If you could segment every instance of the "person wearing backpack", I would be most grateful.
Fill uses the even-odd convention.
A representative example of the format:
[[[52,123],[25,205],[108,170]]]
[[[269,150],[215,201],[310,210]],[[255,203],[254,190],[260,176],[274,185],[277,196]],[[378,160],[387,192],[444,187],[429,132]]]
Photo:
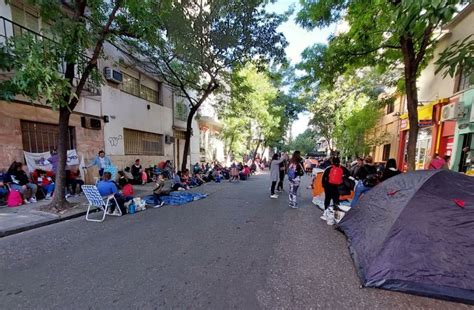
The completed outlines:
[[[332,164],[327,168],[325,170],[323,174],[322,181],[323,189],[324,187],[325,197],[324,206],[325,210],[321,219],[326,220],[331,211],[329,208],[332,200],[334,206],[339,206],[339,188],[344,182],[344,176],[349,177],[349,171],[344,166],[340,165],[340,158],[336,157],[332,159]]]
[[[359,180],[355,187],[355,192],[353,200],[351,202],[351,208],[356,206],[357,203],[361,196],[377,185],[379,183],[379,179],[377,169],[373,163],[373,160],[371,156],[367,156],[364,161],[364,165],[359,171],[356,179],[360,179]]]
[[[297,192],[301,181],[301,177],[305,174],[303,166],[303,161],[299,151],[295,151],[289,163],[288,169],[289,191],[289,207],[295,209],[297,208]]]

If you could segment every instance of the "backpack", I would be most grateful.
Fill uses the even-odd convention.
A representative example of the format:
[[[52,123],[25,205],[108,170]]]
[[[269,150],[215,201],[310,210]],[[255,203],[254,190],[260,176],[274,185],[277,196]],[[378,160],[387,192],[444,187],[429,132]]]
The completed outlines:
[[[363,181],[363,185],[370,188],[375,186],[379,183],[379,179],[377,174],[369,174]]]
[[[7,206],[10,207],[17,207],[23,204],[23,200],[21,195],[20,192],[13,190],[11,192],[10,190],[7,200]]]
[[[334,185],[339,185],[343,184],[343,178],[344,172],[342,167],[340,166],[332,166],[330,171],[329,174],[329,184]]]
[[[128,183],[129,184],[124,185],[122,190],[123,196],[127,197],[128,196],[133,196],[134,194],[133,187],[132,185]]]
[[[291,164],[288,169],[288,178],[291,182],[293,180],[297,177],[297,173],[296,168],[294,164]]]

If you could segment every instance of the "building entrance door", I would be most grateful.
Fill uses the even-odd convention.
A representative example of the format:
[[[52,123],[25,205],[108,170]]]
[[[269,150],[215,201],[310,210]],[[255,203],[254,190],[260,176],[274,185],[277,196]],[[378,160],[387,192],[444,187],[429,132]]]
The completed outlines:
[[[473,133],[471,133],[463,135],[462,140],[463,141],[461,151],[461,156],[459,164],[459,172],[467,172],[467,170],[471,167],[471,163],[467,162],[468,158],[470,158],[470,154],[474,151],[472,143],[473,143]],[[471,148],[469,152],[465,152],[464,149],[467,147]]]

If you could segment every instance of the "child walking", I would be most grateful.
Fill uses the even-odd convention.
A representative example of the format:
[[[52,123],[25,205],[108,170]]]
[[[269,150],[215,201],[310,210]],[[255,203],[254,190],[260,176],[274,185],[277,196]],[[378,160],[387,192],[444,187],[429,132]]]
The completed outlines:
[[[302,163],[302,159],[299,151],[295,151],[290,161],[288,169],[289,189],[289,207],[294,209],[298,208],[297,205],[297,193],[301,180],[301,178],[304,174],[304,169]]]

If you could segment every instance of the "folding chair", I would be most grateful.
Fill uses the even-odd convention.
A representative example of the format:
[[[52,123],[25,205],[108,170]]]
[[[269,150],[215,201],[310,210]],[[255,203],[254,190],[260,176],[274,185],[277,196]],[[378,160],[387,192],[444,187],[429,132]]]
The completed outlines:
[[[89,205],[86,214],[86,221],[97,222],[103,222],[107,214],[108,207],[111,207],[111,201],[115,202],[115,206],[119,211],[119,215],[108,214],[115,216],[123,216],[118,203],[114,195],[110,195],[107,197],[102,197],[99,192],[95,185],[82,185],[81,188],[89,203]],[[104,212],[101,219],[93,219],[89,218],[91,207],[95,207],[100,210]]]

